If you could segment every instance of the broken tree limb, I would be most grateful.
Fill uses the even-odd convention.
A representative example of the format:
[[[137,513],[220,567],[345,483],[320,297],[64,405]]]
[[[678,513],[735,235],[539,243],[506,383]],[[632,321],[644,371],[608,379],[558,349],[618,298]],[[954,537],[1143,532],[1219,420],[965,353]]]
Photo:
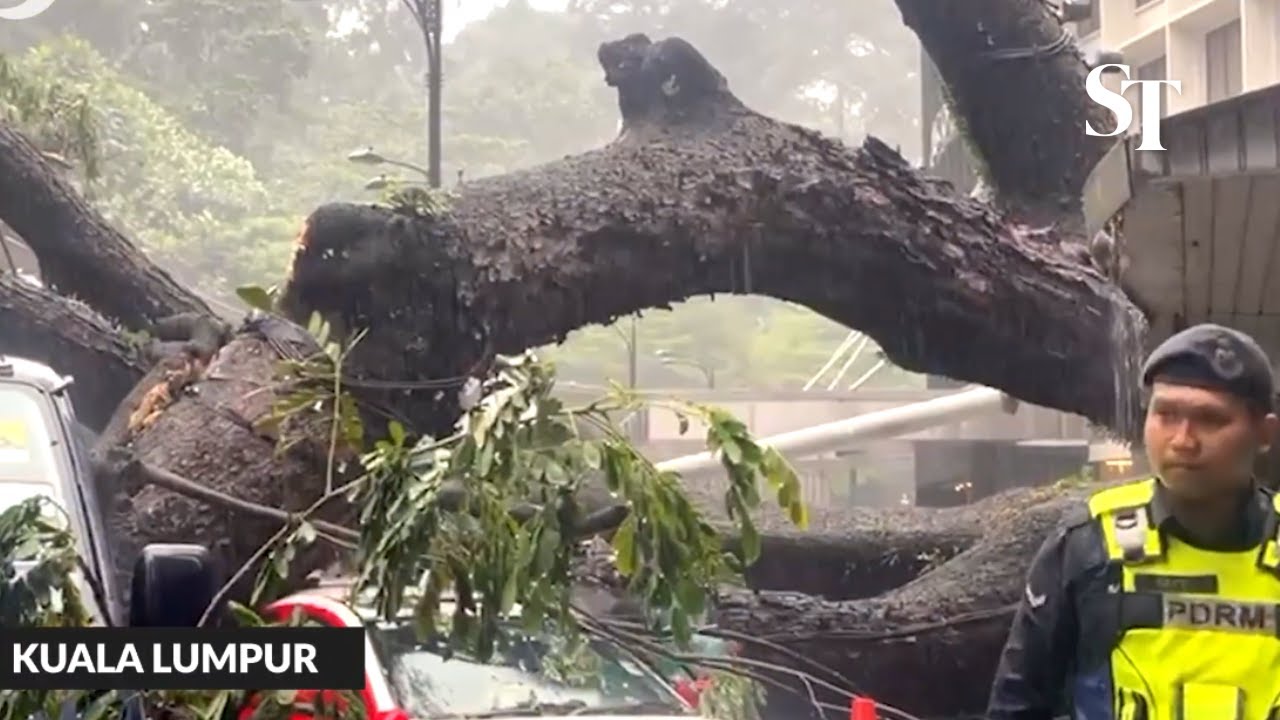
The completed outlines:
[[[193,499],[200,500],[211,506],[233,509],[251,515],[276,520],[282,523],[289,523],[302,516],[288,513],[277,508],[250,502],[211,489],[163,469],[133,460],[128,464],[121,475],[121,480],[139,485],[152,485],[164,488]],[[319,519],[311,521],[316,528],[337,538],[353,542],[359,539],[358,531]]]
[[[72,301],[31,284],[10,273],[0,273],[0,355],[10,354],[48,363],[56,358],[55,369],[78,380],[69,390],[80,421],[96,431],[103,427],[121,399],[145,373],[147,364],[140,349],[113,325],[86,305]]]
[[[108,512],[107,524],[113,545],[117,577],[127,579],[140,547],[151,542],[195,542],[211,547],[226,569],[240,568],[280,526],[279,519],[262,517],[177,494],[171,489],[153,483],[137,488],[124,471],[138,463],[160,469],[239,500],[289,513],[300,513],[326,493],[326,470],[329,466],[328,423],[331,414],[321,411],[296,413],[280,423],[278,435],[264,432],[262,422],[272,417],[280,388],[274,371],[281,357],[277,348],[291,348],[305,356],[318,351],[316,346],[295,348],[309,336],[265,319],[248,324],[205,365],[195,360],[178,358],[156,367],[139,385],[129,401],[122,403],[103,434],[95,455],[100,495],[117,499]],[[319,543],[300,554],[293,580],[299,583],[309,571],[332,563],[336,556],[333,548]],[[337,501],[323,508],[316,519],[350,527],[349,505]],[[352,478],[340,475],[338,484]],[[350,459],[340,454],[337,463]]]
[[[283,308],[297,321],[319,310],[339,328],[369,330],[351,358],[364,377],[406,382],[459,380],[493,351],[506,353],[562,339],[573,329],[704,293],[756,293],[796,302],[870,335],[900,367],[996,386],[1025,401],[1073,412],[1124,431],[1133,429],[1137,411],[1135,376],[1145,322],[1123,293],[1071,250],[1068,236],[1011,222],[976,201],[955,197],[944,183],[923,178],[883,143],[871,138],[855,151],[806,129],[769,119],[743,106],[701,54],[677,37],[653,44],[640,35],[600,47],[607,82],[617,87],[624,128],[619,140],[598,150],[512,174],[463,184],[445,211],[414,216],[375,207],[335,204],[319,208],[309,219],[283,293]],[[421,430],[437,430],[456,415],[450,392],[424,404],[429,394],[407,390],[392,398]]]
[[[286,312],[302,322],[319,309],[346,335],[369,329],[351,359],[359,395],[393,407],[421,430],[438,431],[456,420],[457,391],[470,375],[484,373],[493,355],[561,339],[574,328],[709,292],[761,293],[805,305],[873,336],[899,366],[997,386],[1024,400],[1081,414],[1120,429],[1132,429],[1138,402],[1133,384],[1143,328],[1139,314],[1118,289],[1070,249],[1073,238],[1057,229],[1036,231],[919,175],[878,140],[853,150],[808,131],[761,116],[737,101],[720,75],[687,42],[634,36],[603,46],[598,57],[618,95],[625,132],[606,148],[509,175],[465,184],[444,210],[399,211],[351,205],[325,205],[309,217],[282,300]],[[924,712],[979,708],[1008,622],[1000,613],[1016,599],[1034,546],[1066,508],[1057,498],[1010,495],[1003,515],[982,516],[977,539],[958,521],[940,535],[927,528],[862,528],[855,516],[841,534],[856,545],[853,583],[820,591],[850,601],[727,591],[718,608],[722,625],[758,634],[778,633],[892,702]],[[240,333],[207,364],[182,357],[153,370],[107,426],[106,447],[126,446],[138,459],[234,497],[294,512],[316,498],[326,465],[323,418],[303,418],[302,442],[284,454],[255,428],[270,406],[278,343],[253,330]],[[149,542],[203,542],[231,558],[252,557],[280,522],[217,509],[150,485],[118,501],[110,523],[117,549]],[[87,209],[49,201],[48,179],[21,165],[21,145],[1,135],[0,216],[26,218],[25,234],[48,228],[56,246],[81,259],[97,251],[67,245],[80,231],[88,240],[101,235]],[[152,287],[123,308],[147,324],[192,309]],[[74,283],[129,283],[135,275],[104,262],[54,281],[62,289],[87,297]],[[43,225],[5,189],[13,154],[51,220]],[[877,576],[890,545],[938,552],[936,561]],[[322,564],[301,559],[299,572]]]
[[[166,316],[192,312],[207,316],[215,315],[205,302],[158,267],[95,210],[48,163],[34,145],[8,124],[0,121],[0,218],[21,236],[37,257],[45,284],[56,291],[78,297],[100,313],[137,331]]]
[[[982,536],[968,548],[900,586],[870,597],[837,602],[799,594],[726,590],[714,610],[716,626],[801,650],[815,661],[836,670],[877,699],[922,717],[951,717],[983,713],[998,658],[1009,629],[1013,608],[1024,591],[1025,575],[1035,551],[1051,531],[1074,513],[1084,512],[1084,497],[1095,487],[1063,486],[1009,491],[955,511],[956,515],[970,515],[982,528]],[[770,695],[771,708],[781,716],[802,717],[808,708],[786,696]],[[781,660],[758,647],[747,651],[763,659]],[[826,701],[847,708],[847,703],[828,696]],[[795,686],[796,678],[777,678]]]
[[[937,2],[933,0],[896,0],[906,25],[916,33],[941,75],[961,133],[973,149],[988,180],[997,191],[998,202],[1027,222],[1042,226],[1057,223],[1070,226],[1080,218],[1082,187],[1092,169],[1117,139],[1085,135],[1086,120],[1097,128],[1114,128],[1114,118],[1085,95],[1086,64],[1075,43],[1053,12],[1056,6],[1037,0],[978,0],[962,3]]]

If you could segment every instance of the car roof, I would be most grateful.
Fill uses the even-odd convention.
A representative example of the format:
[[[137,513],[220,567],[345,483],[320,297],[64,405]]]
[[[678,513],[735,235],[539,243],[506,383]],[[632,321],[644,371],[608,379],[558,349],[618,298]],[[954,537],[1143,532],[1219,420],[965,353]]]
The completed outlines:
[[[0,354],[0,383],[7,382],[15,382],[35,386],[47,392],[53,392],[65,386],[67,379],[60,375],[49,366],[32,360],[16,356]]]

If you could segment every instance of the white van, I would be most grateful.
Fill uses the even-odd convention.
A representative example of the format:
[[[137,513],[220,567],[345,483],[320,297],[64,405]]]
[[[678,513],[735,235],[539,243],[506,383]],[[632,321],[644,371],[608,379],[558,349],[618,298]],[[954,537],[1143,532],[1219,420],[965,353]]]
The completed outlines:
[[[94,615],[94,622],[102,625],[108,617],[119,625],[124,619],[123,605],[107,551],[103,506],[96,494],[88,453],[89,433],[78,421],[67,393],[72,381],[43,364],[17,357],[0,355],[0,512],[36,495],[47,497],[66,513],[81,556],[104,592],[107,607],[100,607],[90,587],[81,579],[82,593]]]

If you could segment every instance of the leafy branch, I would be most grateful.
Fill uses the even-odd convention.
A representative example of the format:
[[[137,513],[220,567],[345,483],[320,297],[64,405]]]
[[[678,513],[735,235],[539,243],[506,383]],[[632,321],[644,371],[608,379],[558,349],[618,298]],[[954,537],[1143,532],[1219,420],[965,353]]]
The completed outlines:
[[[307,330],[320,350],[308,358],[285,357],[278,365],[271,413],[258,426],[277,430],[281,450],[300,440],[288,427],[315,429],[314,418],[323,418],[327,432],[325,491],[300,513],[262,506],[209,489],[166,470],[134,461],[125,475],[205,502],[280,522],[280,529],[229,581],[206,613],[206,620],[245,573],[260,568],[249,603],[255,606],[286,586],[299,550],[320,539],[349,551],[356,570],[351,601],[366,599],[386,619],[410,616],[422,637],[443,631],[448,647],[483,662],[492,656],[510,619],[518,618],[523,629],[573,644],[583,629],[572,608],[573,566],[584,539],[609,532],[618,570],[644,602],[647,630],[669,634],[680,648],[687,645],[720,583],[740,581],[742,570],[760,555],[760,542],[752,516],[762,503],[762,481],[795,523],[807,522],[796,474],[781,456],[751,438],[744,424],[718,408],[669,401],[686,425],[691,417],[707,426],[707,446],[718,454],[730,480],[723,501],[743,540],[731,549],[688,495],[678,474],[661,470],[644,457],[617,425],[614,418],[641,410],[649,400],[620,388],[583,407],[567,407],[555,395],[555,368],[530,354],[498,358],[492,373],[468,399],[453,432],[444,438],[412,437],[396,421],[369,444],[356,399],[344,386],[342,368],[359,336],[343,343],[331,339],[329,324],[315,316]],[[89,621],[73,585],[63,582],[78,566],[70,537],[29,510],[24,516],[14,510],[0,517],[0,542],[9,563],[41,552],[29,579],[0,586],[0,601],[27,587],[32,600],[14,624],[83,624]],[[145,693],[145,704],[186,717],[212,718],[244,701],[243,692]],[[126,700],[110,693],[97,696],[15,693],[25,709],[71,701],[108,714]],[[356,513],[356,528],[320,517],[332,505],[346,503]],[[269,290],[241,288],[243,299],[270,313],[275,299]],[[281,693],[262,699],[260,714],[291,705]],[[610,500],[601,507],[584,507],[584,497],[603,488]],[[249,608],[230,603],[239,622],[262,622]]]

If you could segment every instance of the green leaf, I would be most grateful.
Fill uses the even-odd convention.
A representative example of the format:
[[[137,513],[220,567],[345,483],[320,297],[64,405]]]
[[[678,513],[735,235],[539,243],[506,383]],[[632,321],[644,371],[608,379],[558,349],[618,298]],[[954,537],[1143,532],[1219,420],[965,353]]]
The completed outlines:
[[[602,465],[602,455],[600,450],[594,442],[582,442],[581,451],[584,465],[591,470],[599,470]]]
[[[637,523],[634,514],[631,514],[621,523],[615,532],[612,542],[612,547],[615,553],[615,564],[619,572],[625,577],[629,577],[635,573],[637,551],[635,540],[636,527]]]
[[[252,609],[236,601],[228,601],[227,606],[233,617],[239,625],[247,627],[258,627],[266,624],[259,614]]]
[[[753,523],[748,516],[744,513],[742,519],[740,530],[740,540],[744,559],[748,565],[752,564],[759,558],[761,551],[761,539]]]
[[[236,288],[236,293],[239,298],[251,307],[266,312],[273,312],[275,308],[275,304],[274,299],[271,293],[262,287],[254,285],[249,285]]]
[[[516,572],[509,572],[503,585],[503,590],[499,610],[500,614],[504,616],[509,615],[515,604],[519,587],[520,574]]]
[[[110,690],[93,701],[80,717],[80,720],[107,720],[109,711],[113,709],[111,706],[120,700],[117,690]]]
[[[207,720],[221,720],[225,713],[231,698],[231,691],[219,691],[210,702],[203,713],[203,717]]]
[[[296,531],[296,536],[299,542],[306,546],[308,546],[314,542],[316,538],[316,528],[309,522],[304,520],[299,525]]]
[[[553,565],[555,554],[559,548],[560,540],[560,534],[555,528],[547,527],[542,530],[537,553],[535,566],[540,571],[549,571]]]
[[[721,449],[724,453],[726,459],[733,464],[739,464],[742,460],[742,450],[735,441],[729,438],[723,438],[721,444]]]

